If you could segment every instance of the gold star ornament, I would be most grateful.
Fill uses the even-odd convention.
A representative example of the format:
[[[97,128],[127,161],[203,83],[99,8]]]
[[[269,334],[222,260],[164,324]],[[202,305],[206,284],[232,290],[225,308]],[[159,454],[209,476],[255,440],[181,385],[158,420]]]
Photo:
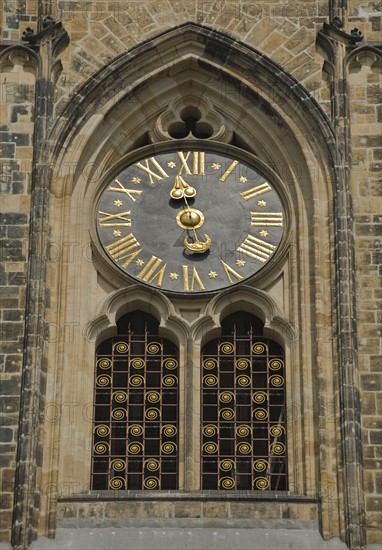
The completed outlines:
[[[208,273],[208,277],[211,279],[215,279],[217,277],[217,273],[215,271],[211,271]]]

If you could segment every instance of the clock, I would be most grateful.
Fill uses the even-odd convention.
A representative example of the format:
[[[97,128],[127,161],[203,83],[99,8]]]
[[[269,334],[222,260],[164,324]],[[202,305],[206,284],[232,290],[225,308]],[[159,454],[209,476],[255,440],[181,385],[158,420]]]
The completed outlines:
[[[190,144],[188,148],[165,150],[137,159],[109,181],[102,191],[96,208],[97,232],[103,251],[118,269],[135,281],[169,293],[184,295],[207,294],[247,281],[274,259],[283,236],[285,213],[281,199],[273,183],[264,177],[247,161],[243,161],[225,145],[224,152],[202,147],[196,149]]]

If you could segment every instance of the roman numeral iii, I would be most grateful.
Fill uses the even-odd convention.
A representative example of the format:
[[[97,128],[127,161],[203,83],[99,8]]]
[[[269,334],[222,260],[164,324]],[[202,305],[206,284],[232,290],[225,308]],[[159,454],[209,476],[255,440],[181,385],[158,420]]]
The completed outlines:
[[[266,212],[251,212],[251,226],[255,227],[268,226],[283,227],[283,213],[281,212],[274,213]]]

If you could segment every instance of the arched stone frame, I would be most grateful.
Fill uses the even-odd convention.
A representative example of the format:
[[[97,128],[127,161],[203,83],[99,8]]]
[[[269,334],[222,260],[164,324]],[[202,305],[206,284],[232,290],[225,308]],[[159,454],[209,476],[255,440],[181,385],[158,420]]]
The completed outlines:
[[[294,360],[299,375],[297,408],[304,421],[296,424],[296,450],[300,441],[301,472],[297,476],[304,481],[296,489],[311,496],[321,494],[319,475],[335,479],[335,422],[326,417],[324,395],[334,396],[336,378],[332,369],[335,363],[331,340],[325,341],[324,325],[332,323],[332,304],[321,297],[329,295],[334,276],[332,265],[325,265],[319,243],[332,240],[333,232],[330,207],[333,195],[334,179],[331,149],[334,140],[326,120],[319,108],[298,83],[262,55],[219,33],[191,24],[167,33],[117,58],[81,89],[66,109],[50,137],[55,146],[52,155],[51,239],[62,256],[48,265],[48,281],[52,296],[52,305],[47,314],[49,322],[58,327],[74,326],[73,341],[50,341],[48,353],[49,362],[48,389],[58,402],[65,402],[71,387],[86,387],[86,378],[92,370],[92,343],[83,338],[83,328],[96,313],[95,308],[120,286],[126,284],[119,275],[109,273],[100,261],[95,270],[88,235],[92,224],[90,200],[101,177],[131,149],[139,138],[130,127],[154,128],[157,115],[165,109],[169,99],[202,76],[216,108],[220,110],[240,141],[272,167],[284,183],[293,205],[293,222],[291,226],[291,244],[280,265],[256,279],[256,286],[279,302],[278,306],[291,326],[297,327]],[[53,426],[47,425],[45,440],[47,450],[42,478],[65,494],[70,494],[72,474],[68,470],[68,457],[64,455],[69,420],[63,417]],[[336,496],[330,503],[323,502],[323,531],[331,535],[338,533]],[[194,320],[196,307],[173,300],[173,307],[179,318]],[[239,101],[221,93],[221,86],[228,83],[240,90]],[[320,444],[334,450],[317,466],[316,457]],[[85,422],[81,422],[72,441],[81,448]],[[54,494],[45,513],[53,512],[51,525],[54,530]],[[66,296],[68,287],[76,289],[77,295]],[[66,479],[69,486],[61,491],[61,479]],[[312,409],[316,399],[322,407],[319,411]],[[186,477],[189,486],[192,473],[187,470]],[[207,327],[209,319],[204,317],[201,326]],[[196,86],[195,98],[204,89]],[[199,302],[199,312],[204,309],[206,303]],[[319,272],[313,275],[312,263]],[[310,333],[312,327],[318,328],[315,334]],[[74,365],[80,362],[81,372]]]

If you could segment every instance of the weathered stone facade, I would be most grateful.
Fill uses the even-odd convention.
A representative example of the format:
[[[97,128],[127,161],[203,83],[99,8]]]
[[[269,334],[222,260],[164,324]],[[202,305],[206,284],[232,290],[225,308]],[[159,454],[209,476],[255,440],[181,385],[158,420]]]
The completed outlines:
[[[380,11],[376,3],[365,0],[342,2],[156,0],[123,2],[6,0],[2,8],[0,55],[1,247],[2,330],[1,361],[2,398],[1,419],[1,548],[12,548],[95,548],[91,534],[117,527],[124,537],[137,537],[136,548],[144,548],[151,536],[157,537],[158,547],[180,548],[185,539],[189,548],[300,548],[302,531],[307,548],[377,548],[382,541],[381,457],[381,269],[382,143]],[[94,238],[94,203],[104,176],[136,150],[165,140],[161,115],[187,105],[202,105],[206,118],[216,112],[224,121],[223,143],[229,143],[258,158],[277,177],[288,201],[291,233],[281,260],[250,284],[208,299],[180,300],[130,284],[104,261]],[[288,368],[289,494],[260,496],[200,491],[198,471],[198,370],[201,345],[219,328],[223,314],[243,307],[256,313],[285,346]],[[163,495],[122,492],[98,494],[89,491],[94,350],[100,339],[112,332],[119,315],[138,308],[151,313],[159,319],[163,332],[179,346],[182,365],[181,416],[183,420],[180,491]],[[181,538],[179,528],[187,528],[187,539]],[[101,538],[100,549],[114,539]]]

